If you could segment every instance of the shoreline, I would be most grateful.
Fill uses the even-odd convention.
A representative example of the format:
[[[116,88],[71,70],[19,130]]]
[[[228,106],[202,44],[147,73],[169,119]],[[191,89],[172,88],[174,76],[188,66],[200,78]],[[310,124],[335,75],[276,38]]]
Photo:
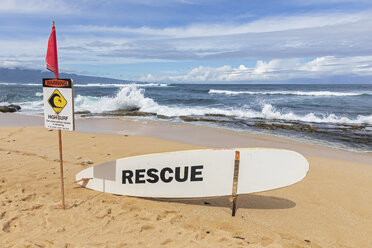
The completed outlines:
[[[282,137],[277,135],[264,133],[254,133],[247,131],[236,131],[225,128],[187,123],[165,122],[153,120],[145,120],[115,117],[107,118],[78,118],[75,119],[76,132],[94,133],[101,134],[121,134],[152,137],[200,146],[205,146],[217,148],[258,147],[266,147],[287,149],[296,151],[306,155],[330,158],[331,159],[340,159],[352,162],[358,162],[372,164],[372,152],[364,152],[347,150],[342,148],[332,147],[324,144],[312,143],[302,139],[297,139],[294,137]],[[8,114],[0,113],[1,122],[0,127],[33,126],[44,126],[43,117],[36,115],[28,115],[17,113],[12,113]]]
[[[231,130],[239,132],[262,133],[286,138],[291,137],[295,140],[359,152],[372,152],[372,117],[369,104],[372,88],[368,86],[352,87],[348,85],[335,87],[332,83],[320,86],[308,85],[291,85],[275,84],[268,86],[257,84],[249,86],[244,84],[202,85],[180,84],[167,87],[159,87],[150,84],[146,87],[131,85],[118,85],[111,87],[101,85],[86,85],[76,91],[76,110],[80,117],[92,118],[99,117],[117,117],[125,119],[136,119],[184,123],[195,125],[202,125]],[[1,88],[10,93],[8,101],[12,103],[19,103],[22,109],[17,113],[43,115],[43,105],[41,87],[34,87],[28,88],[29,99],[25,102],[21,102],[19,97],[11,92],[17,92],[18,88],[8,86]],[[340,108],[345,100],[349,108]]]

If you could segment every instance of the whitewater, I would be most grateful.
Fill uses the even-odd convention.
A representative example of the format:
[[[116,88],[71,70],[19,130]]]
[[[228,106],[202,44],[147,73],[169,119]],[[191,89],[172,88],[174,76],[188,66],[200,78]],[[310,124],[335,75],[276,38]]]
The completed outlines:
[[[372,151],[372,85],[300,85],[222,84],[179,84],[157,83],[143,84],[139,83],[127,84],[84,84],[74,83],[75,111],[86,113],[82,117],[102,117],[119,116],[123,118],[148,118],[155,120],[178,122],[190,122],[203,125],[210,125],[242,131],[261,132],[298,137],[355,150]],[[33,82],[29,83],[15,84],[0,82],[0,105],[17,104],[21,106],[23,114],[42,114],[43,110],[42,93],[42,85]],[[147,113],[137,115],[134,113]],[[132,112],[129,117],[127,112]]]
[[[196,116],[211,115],[220,115],[241,118],[251,118],[278,119],[292,121],[323,123],[354,124],[372,124],[372,115],[367,116],[359,115],[354,118],[325,113],[320,114],[310,113],[303,115],[296,114],[290,111],[281,111],[272,106],[271,104],[259,103],[261,108],[257,111],[249,108],[249,105],[244,105],[243,108],[236,108],[228,106],[224,108],[201,106],[191,108],[187,106],[167,106],[159,104],[151,98],[144,96],[145,90],[135,85],[126,85],[119,90],[115,96],[110,97],[106,96],[100,97],[87,96],[77,95],[75,101],[76,107],[78,111],[83,111],[88,110],[94,113],[102,113],[107,111],[124,110],[130,110],[137,109],[142,112],[153,113],[161,115],[166,115],[170,117],[198,115]],[[327,94],[331,96],[350,96],[355,94],[339,93]],[[310,93],[301,95],[313,95],[318,96],[323,94]]]

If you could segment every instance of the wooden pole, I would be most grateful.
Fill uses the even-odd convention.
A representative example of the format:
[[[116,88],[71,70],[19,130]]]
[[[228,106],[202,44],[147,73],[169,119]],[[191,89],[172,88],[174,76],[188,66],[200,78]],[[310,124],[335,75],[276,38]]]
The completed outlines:
[[[235,216],[237,204],[237,197],[238,199],[237,191],[238,179],[239,171],[240,157],[240,153],[239,151],[235,151],[234,171],[233,183],[232,196],[232,216]]]
[[[65,210],[65,205],[64,188],[64,183],[63,168],[63,164],[62,147],[62,141],[61,130],[58,130],[59,144],[59,149],[60,167],[61,185],[62,203],[62,209]]]

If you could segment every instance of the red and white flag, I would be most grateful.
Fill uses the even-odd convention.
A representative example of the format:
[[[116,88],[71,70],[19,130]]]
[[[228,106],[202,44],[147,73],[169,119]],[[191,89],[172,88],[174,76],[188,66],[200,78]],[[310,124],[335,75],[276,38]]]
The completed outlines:
[[[47,64],[46,68],[51,71],[55,73],[56,78],[59,78],[58,63],[57,48],[56,33],[55,29],[54,22],[53,23],[52,32],[51,32],[48,43],[48,47],[46,57],[46,64]]]

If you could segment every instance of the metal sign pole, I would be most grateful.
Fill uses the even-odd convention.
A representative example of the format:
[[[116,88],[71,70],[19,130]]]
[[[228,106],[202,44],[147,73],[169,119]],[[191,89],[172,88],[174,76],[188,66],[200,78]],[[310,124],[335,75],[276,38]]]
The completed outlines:
[[[63,168],[63,164],[62,147],[62,139],[61,130],[58,130],[59,144],[59,149],[60,167],[61,184],[62,202],[62,209],[65,210],[65,205],[64,188],[64,183]]]
[[[232,216],[235,216],[237,204],[237,196],[238,198],[237,191],[238,179],[239,171],[240,157],[240,153],[239,151],[235,151],[234,171],[233,183],[232,198]]]

